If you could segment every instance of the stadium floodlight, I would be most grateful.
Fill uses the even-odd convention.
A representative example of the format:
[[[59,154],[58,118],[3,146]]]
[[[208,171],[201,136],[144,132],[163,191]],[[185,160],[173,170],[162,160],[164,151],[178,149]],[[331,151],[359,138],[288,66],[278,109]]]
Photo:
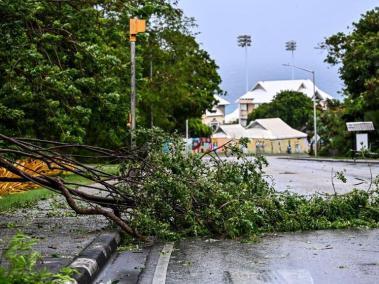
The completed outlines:
[[[285,46],[287,51],[291,51],[292,55],[292,65],[296,64],[294,62],[294,53],[297,47],[297,45],[296,41],[292,40],[287,42],[286,42]],[[292,66],[291,70],[292,68],[292,80],[294,80],[294,69]]]
[[[249,82],[248,63],[248,53],[247,48],[251,46],[252,42],[252,39],[250,35],[246,35],[246,34],[244,35],[239,35],[237,38],[239,47],[245,48],[245,63],[246,81],[246,92],[248,92],[249,88]]]

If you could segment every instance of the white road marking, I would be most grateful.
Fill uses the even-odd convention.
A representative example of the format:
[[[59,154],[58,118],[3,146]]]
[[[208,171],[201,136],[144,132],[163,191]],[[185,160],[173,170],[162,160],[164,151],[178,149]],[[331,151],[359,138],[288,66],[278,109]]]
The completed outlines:
[[[278,270],[277,273],[285,279],[286,283],[297,284],[314,284],[314,282],[310,272],[304,269],[284,269],[282,270]]]
[[[253,283],[256,284],[268,284],[266,283],[275,284],[315,284],[311,275],[307,270],[301,269],[281,269],[283,270],[259,272],[241,271],[235,271],[229,272],[230,276],[230,283],[247,284]]]
[[[174,247],[174,243],[167,243],[163,248],[160,254],[156,268],[154,274],[152,284],[164,284],[166,280],[166,278],[167,270],[172,251]]]

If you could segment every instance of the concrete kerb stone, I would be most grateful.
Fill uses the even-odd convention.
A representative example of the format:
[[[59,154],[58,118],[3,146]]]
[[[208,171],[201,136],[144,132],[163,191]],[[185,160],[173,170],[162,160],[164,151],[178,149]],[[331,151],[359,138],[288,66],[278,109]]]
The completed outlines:
[[[90,284],[95,278],[97,274],[106,264],[108,260],[113,253],[117,248],[121,241],[121,237],[119,232],[114,232],[110,233],[105,233],[100,235],[82,251],[79,254],[68,267],[72,268],[78,271],[73,276],[74,281],[68,282],[71,284]]]
[[[301,157],[287,157],[281,156],[283,157],[279,157],[279,159],[290,160],[297,160],[310,161],[323,162],[348,163],[367,164],[379,164],[379,160],[369,160],[355,159],[357,160],[351,159],[339,159],[325,158],[321,158]]]

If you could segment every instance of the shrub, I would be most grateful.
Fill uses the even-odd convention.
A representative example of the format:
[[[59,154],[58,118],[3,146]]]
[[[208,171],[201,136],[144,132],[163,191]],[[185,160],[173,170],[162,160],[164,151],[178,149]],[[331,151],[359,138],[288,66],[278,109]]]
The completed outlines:
[[[51,273],[46,270],[36,270],[36,265],[42,256],[40,254],[32,250],[32,246],[36,244],[36,240],[20,233],[17,233],[11,240],[8,247],[5,251],[4,256],[6,263],[3,267],[0,267],[0,284],[35,284],[50,283],[54,284],[65,283],[73,279],[69,276],[74,273],[74,270],[67,268],[62,269],[60,273],[56,274]]]

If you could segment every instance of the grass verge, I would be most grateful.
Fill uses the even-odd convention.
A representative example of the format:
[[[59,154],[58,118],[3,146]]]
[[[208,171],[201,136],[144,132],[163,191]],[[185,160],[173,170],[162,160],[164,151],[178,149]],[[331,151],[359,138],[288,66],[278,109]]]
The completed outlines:
[[[57,194],[45,188],[36,188],[20,193],[13,194],[4,196],[0,196],[0,212],[21,208],[28,207],[38,202],[38,201],[47,199]],[[85,185],[91,184],[93,182],[80,176],[73,174],[71,174],[64,177],[64,180],[70,182],[75,183],[79,183]],[[97,168],[108,173],[117,173],[118,165],[102,165]]]
[[[39,189],[34,189],[20,193],[13,194],[0,197],[0,212],[6,211],[15,208],[19,208],[26,207],[35,203],[40,200],[43,200],[53,196],[54,194],[53,192],[47,189],[41,188],[37,188]]]

